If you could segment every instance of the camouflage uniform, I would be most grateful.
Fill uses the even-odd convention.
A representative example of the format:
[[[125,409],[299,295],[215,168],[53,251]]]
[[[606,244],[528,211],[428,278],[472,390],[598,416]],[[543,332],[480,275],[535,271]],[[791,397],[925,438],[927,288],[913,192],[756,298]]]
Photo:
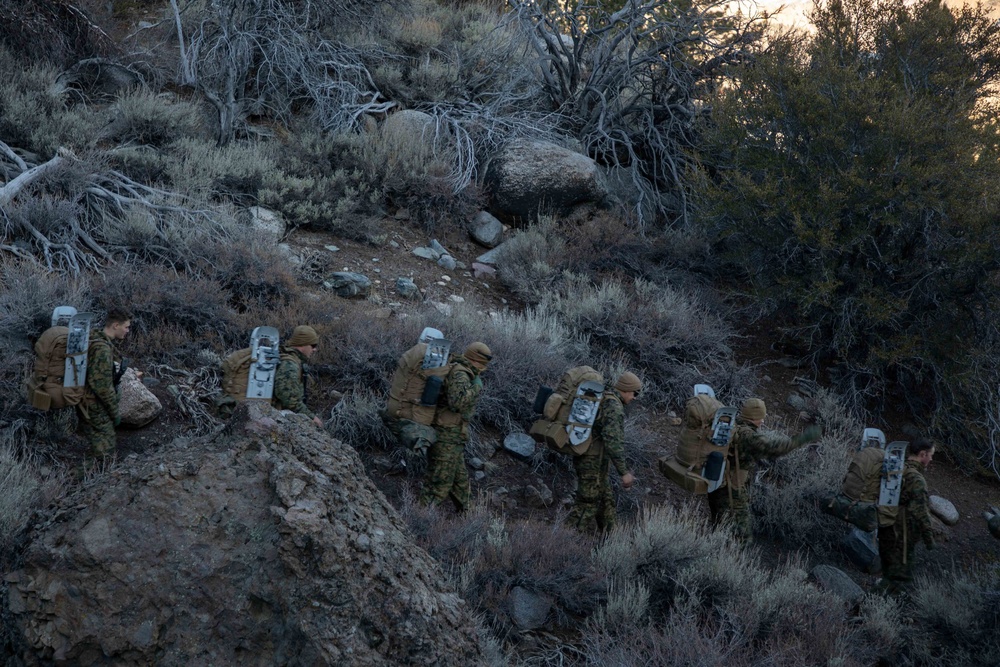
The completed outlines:
[[[802,434],[794,437],[773,433],[765,435],[760,433],[757,426],[746,419],[738,418],[732,437],[727,461],[726,484],[707,495],[712,525],[718,525],[728,519],[735,536],[742,541],[749,541],[752,537],[752,521],[749,506],[748,481],[753,475],[758,460],[778,458],[818,438],[818,427],[811,427]]]
[[[95,329],[90,332],[90,342],[88,352],[86,386],[87,390],[83,399],[77,407],[81,430],[90,446],[88,457],[97,459],[114,454],[116,447],[115,426],[119,419],[119,397],[114,384],[114,354],[111,339],[101,330]]]
[[[420,498],[423,504],[440,504],[449,496],[458,511],[463,511],[467,508],[471,494],[470,482],[464,458],[464,451],[468,433],[468,423],[473,414],[476,402],[482,389],[480,370],[462,356],[457,356],[452,359],[454,366],[445,380],[435,422],[436,441],[430,445],[428,452],[428,469]]]
[[[923,464],[913,459],[907,459],[904,469],[897,516],[894,525],[878,527],[878,541],[882,572],[881,589],[890,594],[903,593],[913,580],[912,568],[915,547],[918,540],[922,540],[929,550],[934,546],[933,532],[929,508],[929,500]]]
[[[274,396],[272,403],[276,408],[288,410],[312,418],[316,415],[305,404],[306,356],[298,350],[291,348],[284,348],[275,376],[274,385]]]
[[[574,504],[566,521],[567,525],[571,526],[582,532],[610,531],[616,523],[616,505],[609,479],[610,464],[613,464],[619,476],[623,476],[629,471],[624,459],[624,407],[620,391],[612,388],[604,397],[594,425],[593,441],[585,453],[572,459],[577,477],[577,490]]]

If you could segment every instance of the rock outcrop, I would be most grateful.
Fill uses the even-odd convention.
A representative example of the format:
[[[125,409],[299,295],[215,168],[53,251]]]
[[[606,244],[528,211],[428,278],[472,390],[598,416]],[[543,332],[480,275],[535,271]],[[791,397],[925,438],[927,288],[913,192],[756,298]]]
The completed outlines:
[[[552,211],[565,213],[577,205],[585,203],[603,204],[609,197],[606,182],[597,164],[591,158],[549,142],[525,140],[517,140],[510,143],[490,161],[485,179],[492,194],[494,215],[511,222],[524,224],[533,222],[539,214]]]
[[[411,541],[398,514],[369,480],[355,450],[317,430],[308,419],[244,402],[224,432],[209,439],[180,439],[141,460],[133,455],[102,476],[84,484],[35,529],[20,570],[8,574],[10,620],[22,641],[25,664],[122,665],[444,665],[481,663],[481,655],[471,611],[450,588],[439,565]]]

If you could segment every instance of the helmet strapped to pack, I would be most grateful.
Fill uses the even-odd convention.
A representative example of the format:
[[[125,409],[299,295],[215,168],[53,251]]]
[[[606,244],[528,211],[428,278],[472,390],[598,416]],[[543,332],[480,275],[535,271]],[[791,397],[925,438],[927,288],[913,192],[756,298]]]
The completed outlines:
[[[35,344],[35,358],[33,371],[26,383],[27,399],[32,406],[41,410],[57,409],[75,405],[81,402],[86,393],[86,377],[91,325],[95,315],[91,313],[79,313],[74,307],[61,306],[54,309],[51,318],[52,326],[43,333]]]
[[[588,450],[593,439],[593,429],[605,392],[604,380],[599,372],[588,366],[579,366],[568,370],[562,377],[555,391],[543,386],[539,391],[533,405],[543,416],[534,422],[528,433],[535,441],[561,453],[583,454]]]
[[[726,479],[726,470],[730,444],[736,424],[737,408],[724,406],[715,396],[714,390],[706,384],[696,384],[692,395],[685,404],[679,445],[674,456],[662,458],[658,461],[658,468],[669,479],[685,490],[697,494],[709,493],[721,487]]]

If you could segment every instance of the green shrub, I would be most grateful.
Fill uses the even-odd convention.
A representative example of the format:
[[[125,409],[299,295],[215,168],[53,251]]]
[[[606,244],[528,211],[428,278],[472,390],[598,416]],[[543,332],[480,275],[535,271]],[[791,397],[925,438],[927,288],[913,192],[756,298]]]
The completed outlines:
[[[358,147],[362,140],[352,135],[331,136],[303,127],[291,134],[283,147],[280,168],[269,173],[260,192],[260,203],[281,213],[291,225],[332,232],[342,237],[365,241],[370,240],[376,233],[376,216],[381,213],[383,205],[383,192],[369,170],[364,170]]]
[[[172,100],[167,96],[145,89],[138,89],[125,94],[116,101],[109,110],[110,120],[103,129],[101,136],[104,141],[141,146],[162,147],[184,138],[202,138],[206,134],[202,112],[196,105],[178,100]]]
[[[490,517],[481,509],[475,509],[458,516],[443,516],[439,509],[418,507],[411,502],[405,503],[402,512],[418,544],[443,563],[457,583],[462,596],[479,610],[491,630],[500,637],[510,640],[516,632],[509,610],[509,597],[515,586],[552,600],[552,614],[548,626],[558,628],[571,628],[577,619],[594,613],[606,595],[606,583],[603,576],[588,564],[589,552],[593,545],[592,541],[559,524],[548,525],[533,521],[506,522],[497,516]]]
[[[193,138],[182,138],[166,147],[172,158],[166,162],[164,173],[171,189],[196,201],[231,201],[246,205],[256,204],[261,189],[267,180],[280,172],[274,146],[263,142],[232,142],[223,147],[216,146],[214,142]]]
[[[751,488],[751,503],[755,526],[760,530],[790,546],[807,549],[822,556],[830,556],[850,527],[847,523],[822,513],[816,501],[816,495],[822,492],[838,492],[852,457],[857,448],[864,426],[847,412],[834,394],[820,389],[811,405],[817,416],[817,422],[824,427],[824,437],[816,444],[796,450],[789,454],[759,467],[757,481]]]
[[[41,63],[26,65],[7,50],[0,48],[0,70],[5,73],[0,82],[0,139],[9,145],[38,154],[40,162],[51,158],[60,146],[80,151],[90,146],[100,124],[97,114],[84,105],[68,107],[54,84],[59,73],[54,67]]]
[[[543,218],[538,225],[521,232],[506,241],[499,252],[497,260],[498,277],[510,291],[531,304],[539,303],[547,292],[553,291],[553,287],[561,276],[560,265],[565,259],[565,242],[559,237],[555,226],[551,219]]]
[[[36,508],[42,477],[34,464],[23,455],[27,448],[16,446],[12,441],[14,437],[11,429],[6,429],[0,433],[0,563],[10,565],[11,551],[17,542],[23,530],[27,527]]]
[[[1000,659],[1000,637],[995,630],[1000,624],[1000,567],[995,564],[979,571],[946,573],[934,578],[920,577],[912,598],[914,622],[912,631],[904,633],[904,652],[915,665],[996,665]]]
[[[379,392],[359,388],[348,393],[333,407],[328,427],[335,437],[359,451],[384,450],[393,450],[396,446],[397,442],[382,421],[381,414],[385,407],[385,396]]]

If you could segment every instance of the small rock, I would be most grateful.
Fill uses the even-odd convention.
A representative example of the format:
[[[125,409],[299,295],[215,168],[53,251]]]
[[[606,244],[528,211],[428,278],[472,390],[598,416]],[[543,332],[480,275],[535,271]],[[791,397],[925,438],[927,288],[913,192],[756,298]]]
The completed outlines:
[[[512,433],[505,437],[503,444],[504,449],[521,458],[529,459],[534,455],[536,447],[535,441],[527,433]]]
[[[447,298],[451,301],[455,303],[462,303],[465,301],[464,297],[463,297],[459,295],[451,295]]]
[[[346,298],[367,298],[371,293],[372,284],[370,279],[361,274],[353,272],[336,272],[331,274],[327,280],[323,283],[325,287],[334,291],[340,296]]]
[[[452,315],[452,309],[450,305],[444,303],[438,302],[431,302],[431,305],[443,315],[447,317]]]
[[[677,414],[674,410],[670,410],[669,412],[668,410],[667,417],[670,418],[676,418]]]
[[[276,243],[285,233],[285,223],[279,214],[264,207],[254,206],[247,209],[251,217],[251,225],[255,231],[263,237]]]
[[[484,275],[495,275],[496,271],[494,267],[477,262],[472,263],[473,276],[478,278]]]
[[[436,261],[441,255],[430,248],[424,247],[417,247],[411,252],[415,255],[422,258]]]
[[[332,245],[325,245],[324,248],[329,251],[333,253],[335,253],[339,251],[340,250],[338,246]]]
[[[786,399],[788,404],[794,409],[798,411],[806,411],[808,406],[807,401],[800,394],[792,392]]]
[[[456,260],[455,263],[456,270],[465,270],[468,268],[467,266],[464,262]]]
[[[447,270],[452,271],[457,268],[456,260],[450,255],[445,254],[441,256],[438,260],[437,264],[443,268]]]
[[[536,629],[544,625],[552,606],[552,602],[548,597],[534,593],[521,586],[515,586],[510,592],[507,602],[510,617],[514,624],[519,630],[524,631]]]
[[[289,263],[294,266],[298,266],[302,264],[302,260],[300,256],[296,254],[289,244],[285,243],[279,243],[276,247],[282,251]]]
[[[430,248],[439,254],[439,256],[450,255],[450,253],[435,239],[430,242]]]
[[[119,412],[122,424],[138,427],[146,425],[158,416],[162,410],[162,406],[159,400],[138,377],[134,368],[127,368],[122,376],[119,388]]]
[[[470,225],[469,232],[472,239],[481,245],[491,249],[499,245],[502,239],[504,230],[501,222],[489,213],[485,211],[480,211]]]
[[[479,470],[474,472],[474,479],[478,481],[479,481],[483,480],[486,476],[486,474],[483,470]]]
[[[864,590],[844,572],[834,567],[827,565],[817,565],[810,573],[811,578],[823,589],[832,592],[852,606],[858,603],[864,595]]]
[[[441,279],[447,282],[449,282],[453,279],[449,276],[447,275],[443,275],[442,274]]]
[[[399,208],[394,215],[395,220],[410,220],[410,213],[408,209],[404,208]]]
[[[929,508],[932,514],[937,516],[947,525],[952,526],[958,523],[960,516],[953,503],[942,497],[932,494],[929,498]]]
[[[400,245],[397,241],[393,240],[390,240],[389,243],[390,247],[397,249],[401,246]]]
[[[505,244],[501,244],[501,245],[477,257],[476,262],[489,265],[495,265],[502,249]]]
[[[472,469],[477,470],[484,470],[484,463],[479,457],[474,457],[469,460],[469,465]]]
[[[525,500],[528,505],[536,508],[543,509],[551,505],[553,500],[553,495],[551,490],[545,485],[538,481],[535,485],[529,485],[524,488],[524,496]]]
[[[418,298],[420,295],[419,289],[415,283],[411,278],[401,277],[396,280],[395,286],[398,293],[405,298]]]

